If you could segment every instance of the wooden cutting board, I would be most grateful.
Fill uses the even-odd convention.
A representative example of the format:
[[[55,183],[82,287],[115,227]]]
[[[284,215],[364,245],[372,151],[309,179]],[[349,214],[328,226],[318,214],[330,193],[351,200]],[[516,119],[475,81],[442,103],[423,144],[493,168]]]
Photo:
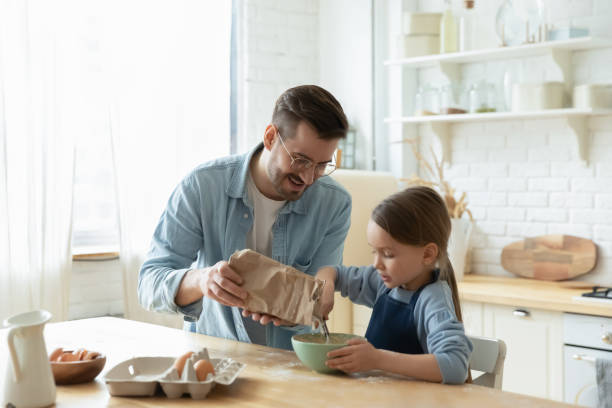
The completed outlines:
[[[545,280],[561,280],[570,279],[588,272],[595,267],[597,256],[595,244],[591,240],[568,235],[544,235],[518,241],[505,246],[502,251],[501,260],[502,266],[508,271],[523,277]]]

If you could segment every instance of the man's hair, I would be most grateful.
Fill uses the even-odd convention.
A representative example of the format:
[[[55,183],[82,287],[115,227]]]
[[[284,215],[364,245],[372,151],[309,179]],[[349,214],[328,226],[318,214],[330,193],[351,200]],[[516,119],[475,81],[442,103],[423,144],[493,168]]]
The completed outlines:
[[[340,104],[333,95],[321,87],[314,85],[303,85],[287,89],[276,101],[272,117],[272,122],[279,130],[284,138],[292,138],[300,121],[305,121],[317,131],[319,139],[328,139],[345,138],[348,128],[348,121]]]

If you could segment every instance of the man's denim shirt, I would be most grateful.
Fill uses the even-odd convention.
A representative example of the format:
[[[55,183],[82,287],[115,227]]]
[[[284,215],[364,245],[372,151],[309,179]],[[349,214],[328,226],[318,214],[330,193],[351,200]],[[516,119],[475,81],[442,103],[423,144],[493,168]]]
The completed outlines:
[[[248,199],[246,183],[251,157],[262,148],[261,144],[247,154],[227,157],[202,164],[185,177],[174,190],[155,230],[150,249],[139,273],[138,286],[139,303],[148,310],[184,314],[186,329],[213,336],[246,342],[251,342],[244,327],[240,308],[225,306],[206,297],[183,307],[176,305],[174,300],[182,278],[191,268],[205,268],[223,260],[227,261],[233,253],[246,247],[246,237],[253,224],[253,208]],[[281,209],[273,226],[272,258],[313,276],[321,266],[341,264],[344,243],[350,224],[351,198],[347,191],[330,177],[322,177],[310,186],[298,201],[288,201]],[[266,330],[268,346],[291,349],[291,336],[298,332],[306,332],[311,329],[305,326],[279,327],[269,324]]]

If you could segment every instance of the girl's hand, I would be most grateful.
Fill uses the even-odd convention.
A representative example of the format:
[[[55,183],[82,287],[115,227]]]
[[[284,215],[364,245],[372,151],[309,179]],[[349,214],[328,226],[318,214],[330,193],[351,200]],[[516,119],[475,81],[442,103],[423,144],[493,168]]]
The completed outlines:
[[[334,305],[334,300],[335,280],[336,272],[335,268],[329,267],[324,267],[319,270],[316,275],[316,278],[325,281],[321,297],[319,301],[319,310],[317,314],[325,320],[329,320],[329,314],[332,310]]]
[[[377,368],[377,364],[379,351],[375,348],[365,339],[356,338],[348,341],[348,346],[339,349],[333,350],[327,354],[328,359],[325,364],[331,368],[338,369],[347,373],[362,372],[369,371]]]

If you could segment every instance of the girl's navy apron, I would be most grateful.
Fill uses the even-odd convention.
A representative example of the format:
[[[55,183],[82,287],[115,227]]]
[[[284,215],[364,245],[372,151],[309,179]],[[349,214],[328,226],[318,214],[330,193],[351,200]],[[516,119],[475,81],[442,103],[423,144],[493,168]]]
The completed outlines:
[[[420,287],[413,295],[408,304],[389,297],[390,289],[386,289],[384,293],[380,295],[375,304],[373,310],[366,334],[366,338],[375,348],[404,353],[409,354],[423,354],[424,352],[420,344],[414,319],[414,311],[415,305],[423,289],[431,283],[437,281],[439,274],[439,270],[434,270],[432,281]]]

